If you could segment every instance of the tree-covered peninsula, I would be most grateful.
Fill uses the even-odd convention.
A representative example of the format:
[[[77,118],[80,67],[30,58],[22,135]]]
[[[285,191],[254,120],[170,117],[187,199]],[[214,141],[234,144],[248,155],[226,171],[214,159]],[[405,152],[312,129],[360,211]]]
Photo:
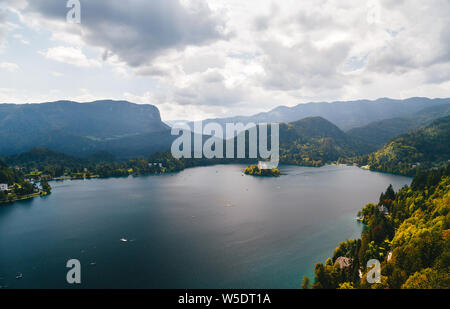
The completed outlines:
[[[20,169],[13,169],[9,167],[4,162],[0,160],[0,204],[11,203],[15,201],[22,200],[38,196],[46,195],[51,193],[51,187],[46,181],[42,181],[39,188],[34,182],[24,179],[24,176]]]
[[[332,257],[327,260],[325,264],[317,263],[315,267],[315,278],[311,288],[318,289],[345,289],[352,288],[375,289],[398,288],[409,289],[450,288],[450,164],[443,168],[420,172],[413,180],[411,186],[406,186],[395,193],[391,186],[381,195],[377,204],[369,203],[359,212],[358,216],[366,225],[360,239],[353,240],[347,240],[339,244]],[[381,264],[381,279],[379,283],[370,284],[367,279],[369,270],[366,266],[370,259],[377,259]],[[310,286],[310,279],[305,276],[302,287],[306,288]]]

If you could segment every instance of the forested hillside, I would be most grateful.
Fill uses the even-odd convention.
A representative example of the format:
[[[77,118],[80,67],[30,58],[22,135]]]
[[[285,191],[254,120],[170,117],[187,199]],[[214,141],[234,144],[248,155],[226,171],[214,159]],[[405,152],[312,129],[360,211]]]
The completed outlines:
[[[369,151],[367,145],[348,136],[334,124],[321,117],[309,117],[289,124],[281,123],[279,127],[280,164],[292,164],[308,166],[319,166],[336,161],[342,157],[346,158],[355,156]],[[249,148],[249,134],[241,131],[240,135],[246,134],[246,159],[183,159],[179,160],[172,158],[170,152],[160,153],[153,155],[154,160],[162,160],[170,165],[178,168],[182,166],[185,167],[223,163],[254,163],[260,159],[256,158],[249,158],[248,150]],[[268,142],[270,150],[270,125],[268,131]],[[234,140],[236,155],[237,143],[237,137]],[[226,149],[226,142],[223,140],[223,149]],[[255,129],[259,131],[259,126]],[[204,141],[208,137],[204,137]]]
[[[397,288],[409,289],[414,288],[450,288],[450,164],[443,168],[420,173],[414,179],[410,187],[406,187],[395,193],[391,186],[381,195],[377,204],[368,203],[358,214],[366,225],[361,238],[356,240],[347,240],[339,244],[334,252],[333,257],[328,259],[325,264],[317,263],[315,267],[315,278],[312,287],[316,289],[325,288],[370,288],[374,289]],[[381,264],[381,282],[370,284],[366,279],[368,271],[365,264],[371,259],[377,259]],[[309,278],[304,278],[303,288],[309,287]],[[343,265],[339,263],[344,260],[349,262]]]
[[[169,148],[172,140],[170,134],[169,127],[162,122],[158,108],[147,104],[141,105],[123,101],[104,100],[87,103],[80,103],[69,101],[62,101],[38,104],[0,104],[0,155],[6,156],[28,151],[34,148],[48,148],[74,156],[87,156],[100,151],[108,151],[123,157],[146,155]]]
[[[372,170],[409,175],[415,175],[418,171],[442,165],[448,162],[450,158],[450,116],[433,121],[429,126],[404,134],[388,143],[376,152],[358,157],[352,161],[364,166],[368,166]],[[342,163],[347,160],[341,160]]]
[[[450,115],[450,103],[445,103],[426,108],[412,115],[401,118],[394,118],[386,119],[374,122],[362,127],[354,128],[345,133],[352,137],[358,139],[367,144],[377,149],[382,146],[393,138],[410,131],[415,130],[430,124],[433,120]]]
[[[5,160],[10,166],[18,168],[21,174],[28,178],[39,180],[43,178],[47,179],[60,178],[79,178],[116,177],[143,174],[153,174],[168,171],[168,169],[163,168],[146,158],[136,158],[128,160],[118,160],[108,153],[99,153],[87,158],[80,158],[66,155],[49,149],[41,148],[37,148],[21,154],[6,157]]]
[[[280,124],[280,162],[287,164],[294,164],[310,166],[320,166],[337,160],[341,157],[351,157],[363,153],[367,148],[364,144],[348,136],[336,126],[330,122],[320,117],[311,117],[287,124]]]
[[[19,181],[20,181],[20,177],[10,168],[1,160],[0,161],[0,183],[8,184],[11,185],[16,182]]]

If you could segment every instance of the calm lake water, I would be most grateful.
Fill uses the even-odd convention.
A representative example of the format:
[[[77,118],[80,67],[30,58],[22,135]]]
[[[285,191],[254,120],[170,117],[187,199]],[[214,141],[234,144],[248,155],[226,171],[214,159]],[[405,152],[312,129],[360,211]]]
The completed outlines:
[[[299,288],[304,275],[313,276],[314,265],[330,256],[338,243],[346,239],[359,237],[363,225],[355,221],[357,211],[370,201],[376,202],[380,194],[390,183],[397,189],[411,182],[411,178],[372,172],[353,167],[331,166],[316,168],[289,166],[280,167],[285,176],[277,178],[259,178],[241,175],[242,165],[222,165],[188,169],[177,174],[95,180],[52,182],[53,193],[49,196],[0,207],[0,285],[12,288],[72,288],[66,281],[66,262],[70,259],[79,259],[82,266],[82,288]],[[23,274],[22,279],[16,279],[17,272]]]

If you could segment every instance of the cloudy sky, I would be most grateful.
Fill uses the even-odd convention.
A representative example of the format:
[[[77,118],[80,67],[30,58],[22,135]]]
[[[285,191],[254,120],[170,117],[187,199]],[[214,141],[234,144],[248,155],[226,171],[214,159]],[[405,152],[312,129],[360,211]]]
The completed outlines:
[[[20,103],[53,101],[61,99],[84,101],[109,98],[157,105],[164,120],[218,117],[240,114],[252,114],[282,105],[290,106],[305,102],[361,99],[375,99],[381,97],[404,98],[415,96],[450,97],[450,0],[338,0],[334,1],[308,0],[282,0],[276,1],[254,0],[81,0],[81,24],[67,22],[67,0],[0,0],[0,103]]]

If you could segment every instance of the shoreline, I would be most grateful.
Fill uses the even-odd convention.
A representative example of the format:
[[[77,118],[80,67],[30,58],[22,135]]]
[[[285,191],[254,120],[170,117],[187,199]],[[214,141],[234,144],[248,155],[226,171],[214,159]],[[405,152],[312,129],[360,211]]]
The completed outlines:
[[[18,201],[22,201],[32,199],[36,197],[40,197],[49,195],[50,193],[45,192],[40,190],[40,191],[29,195],[17,197],[12,200],[6,201],[0,201],[0,207],[5,205],[9,205],[13,204]]]
[[[214,164],[209,164],[192,166],[186,167],[182,169],[174,171],[170,171],[159,173],[130,174],[126,176],[118,176],[100,177],[102,176],[83,178],[66,176],[58,177],[53,178],[45,181],[52,182],[57,182],[69,180],[72,181],[77,180],[81,180],[110,179],[127,178],[131,176],[133,177],[148,176],[161,176],[167,174],[175,174],[191,168],[196,168],[213,166],[228,165],[241,165],[245,166],[245,163],[216,163]],[[319,166],[312,166],[289,164],[290,163],[283,164],[279,164],[278,167],[294,167],[319,168],[330,166],[345,167],[354,167],[363,170],[383,174],[391,175],[400,176],[408,178],[413,178],[415,177],[396,173],[392,173],[373,170],[353,165],[339,163],[333,162],[335,163],[330,163]],[[14,204],[15,202],[27,200],[32,199],[36,197],[49,195],[50,194],[43,191],[39,191],[39,192],[29,195],[16,198],[10,201],[0,201],[0,207],[6,205]],[[241,170],[242,175],[252,176],[260,178],[278,178],[282,175],[288,175],[280,172],[280,175],[276,176],[268,175],[256,175],[248,174],[244,173],[245,167],[244,170]]]
[[[160,176],[168,174],[173,174],[181,172],[188,169],[198,168],[203,167],[216,166],[225,165],[223,166],[232,165],[240,165],[247,166],[247,163],[217,163],[213,164],[209,164],[190,166],[184,168],[179,170],[165,172],[159,173],[152,173],[132,174],[121,176],[111,176],[103,177],[99,176],[95,177],[80,178],[67,176],[68,177],[56,177],[46,181],[54,181],[77,180],[105,179],[118,178],[123,178],[145,176]],[[363,170],[377,173],[390,175],[401,176],[409,178],[413,178],[415,177],[398,173],[386,172],[365,168],[358,166],[348,164],[338,163],[329,163],[318,166],[304,165],[299,165],[287,163],[282,163],[277,166],[280,167],[298,167],[315,168],[313,169],[320,168],[329,166],[348,167],[354,167]],[[254,176],[253,174],[248,176]]]
[[[203,209],[209,211],[213,208],[213,218],[221,218],[225,224],[229,222],[222,213],[237,214],[243,211],[254,209],[261,209],[261,204],[250,207],[240,208],[242,202],[235,200],[236,192],[246,192],[246,184],[251,183],[255,187],[250,187],[249,193],[244,193],[247,199],[252,202],[252,196],[265,188],[272,188],[277,192],[287,192],[290,198],[282,201],[283,207],[276,206],[277,197],[278,193],[270,194],[270,200],[264,199],[264,206],[269,213],[276,214],[285,213],[287,220],[293,218],[292,222],[298,222],[289,211],[293,211],[298,214],[304,214],[298,210],[309,205],[297,205],[298,190],[295,186],[283,185],[281,191],[270,183],[292,182],[285,178],[284,180],[256,179],[241,177],[241,165],[223,165],[217,168],[211,165],[208,169],[200,169],[188,171],[172,176],[168,176],[160,178],[147,177],[124,179],[100,180],[91,182],[81,181],[76,181],[72,183],[61,183],[54,187],[53,195],[48,198],[18,203],[19,208],[7,207],[3,210],[17,209],[13,218],[19,220],[18,222],[26,222],[31,220],[38,223],[48,221],[49,212],[62,219],[76,217],[70,220],[74,227],[78,226],[77,215],[82,221],[86,213],[98,213],[100,217],[95,216],[93,221],[88,220],[93,226],[97,226],[95,221],[109,217],[109,211],[117,216],[117,223],[120,228],[119,232],[112,226],[111,230],[114,234],[104,233],[109,239],[103,243],[108,244],[110,236],[114,239],[113,246],[120,246],[125,254],[126,246],[139,247],[135,250],[146,249],[139,242],[126,244],[118,241],[120,238],[144,240],[143,236],[138,234],[142,229],[135,225],[142,224],[147,226],[147,221],[140,212],[147,214],[150,213],[155,214],[147,217],[155,218],[155,222],[159,222],[159,215],[170,220],[179,220],[181,213],[172,213],[173,217],[168,218],[159,210],[164,210],[165,201],[173,201],[173,196],[159,193],[166,192],[165,188],[170,188],[174,182],[173,178],[177,178],[176,183],[182,185],[189,173],[193,178],[186,179],[202,179],[206,176],[214,181],[219,181],[223,177],[231,182],[236,179],[245,185],[240,187],[235,186],[224,196],[217,190],[221,198],[230,200],[230,203],[234,203],[237,207],[227,207],[226,203],[215,205],[214,201],[218,198],[217,194],[205,196],[201,195],[199,200],[191,201],[187,205],[194,205],[192,209],[185,206],[181,207],[184,213],[181,217],[187,229],[194,224],[198,225],[202,218],[199,214],[204,213]],[[285,272],[287,283],[279,283],[284,286],[299,287],[302,275],[309,275],[313,273],[313,267],[315,263],[330,255],[338,243],[347,238],[356,238],[360,236],[362,226],[354,220],[356,213],[365,203],[367,195],[362,203],[353,203],[353,207],[345,207],[346,211],[336,211],[337,215],[330,218],[317,215],[313,222],[306,220],[301,224],[306,229],[300,228],[298,235],[303,234],[307,231],[306,236],[310,233],[315,236],[316,241],[309,241],[303,236],[290,240],[282,234],[274,233],[277,237],[281,235],[279,239],[284,248],[287,248],[281,256],[289,265],[289,274]],[[346,175],[349,183],[354,182],[352,175],[357,175],[363,179],[365,173],[355,168],[344,166],[334,166],[321,169],[312,169],[301,167],[289,168],[289,174],[295,174],[295,180],[307,182],[311,181],[301,175],[305,170],[308,174],[313,173],[323,180],[328,178],[323,174],[328,171],[332,173],[340,173]],[[258,240],[262,238],[259,228],[259,223],[255,223],[254,228],[248,234],[248,229],[244,227],[242,231],[244,240],[251,240],[250,244],[261,245]],[[321,238],[329,227],[335,236],[329,239],[326,245],[321,244],[319,249],[313,247]],[[77,249],[91,248],[90,244],[97,245],[97,240],[93,243],[94,236],[88,233],[83,241],[89,245],[77,245]],[[305,251],[309,254],[305,257],[301,257],[302,265],[298,266],[290,257],[293,252],[298,252],[299,256]],[[185,192],[192,192],[191,188],[187,187],[181,191],[175,190],[170,192],[178,192],[179,202],[183,203],[186,198]],[[64,232],[65,226],[56,224],[44,229],[43,237],[47,231],[53,233],[53,228],[60,228]],[[233,244],[233,248],[246,247],[240,243],[235,245],[235,238],[230,239],[224,233],[224,239]],[[269,257],[273,253],[278,257],[277,248],[272,249],[269,242],[267,242],[269,251],[265,251]],[[147,207],[148,203],[148,197],[159,196],[158,201],[153,201],[151,207]],[[202,182],[196,182],[196,192],[204,192]],[[280,233],[285,233],[283,225],[284,219],[278,218],[275,222],[280,222]],[[21,208],[32,211],[27,217],[23,218]],[[257,254],[250,254],[249,258],[256,261],[260,261]],[[251,225],[254,221],[253,217],[250,213],[246,218]],[[101,259],[96,256],[91,259],[101,265]],[[113,195],[109,195],[115,188],[123,190]],[[129,222],[129,228],[124,229],[122,225],[124,221]],[[331,204],[323,209],[335,209],[335,205]],[[264,216],[264,220],[274,222],[270,216]],[[32,214],[41,214],[41,210],[45,211],[39,217],[33,218]],[[210,230],[211,225],[205,223],[204,230]],[[316,195],[311,195],[311,202],[315,204]],[[323,187],[313,186],[323,192],[327,192]],[[264,270],[264,263],[260,263],[258,270]],[[18,224],[18,228],[26,230],[26,226]],[[295,243],[295,251],[291,251],[291,243]],[[204,201],[205,205],[200,208],[195,207]],[[27,271],[26,269],[20,269],[24,274],[24,278]],[[229,228],[234,229],[234,225],[230,223]],[[270,284],[269,279],[261,278]],[[328,222],[339,223],[334,226]],[[161,182],[165,184],[162,186],[156,184]],[[146,192],[152,186],[152,192]],[[10,239],[11,243],[15,243],[15,239]],[[123,206],[122,201],[125,203],[132,202]],[[119,195],[122,200],[116,200]],[[111,205],[112,201],[118,205]],[[291,235],[290,228],[287,235]],[[333,178],[339,183],[338,178]],[[91,198],[99,202],[93,202]],[[253,279],[249,276],[249,282]],[[120,211],[116,214],[115,209]],[[375,199],[377,194],[373,194]],[[329,201],[326,197],[324,201]],[[105,228],[111,226],[107,224]],[[130,261],[135,258],[130,257]]]

